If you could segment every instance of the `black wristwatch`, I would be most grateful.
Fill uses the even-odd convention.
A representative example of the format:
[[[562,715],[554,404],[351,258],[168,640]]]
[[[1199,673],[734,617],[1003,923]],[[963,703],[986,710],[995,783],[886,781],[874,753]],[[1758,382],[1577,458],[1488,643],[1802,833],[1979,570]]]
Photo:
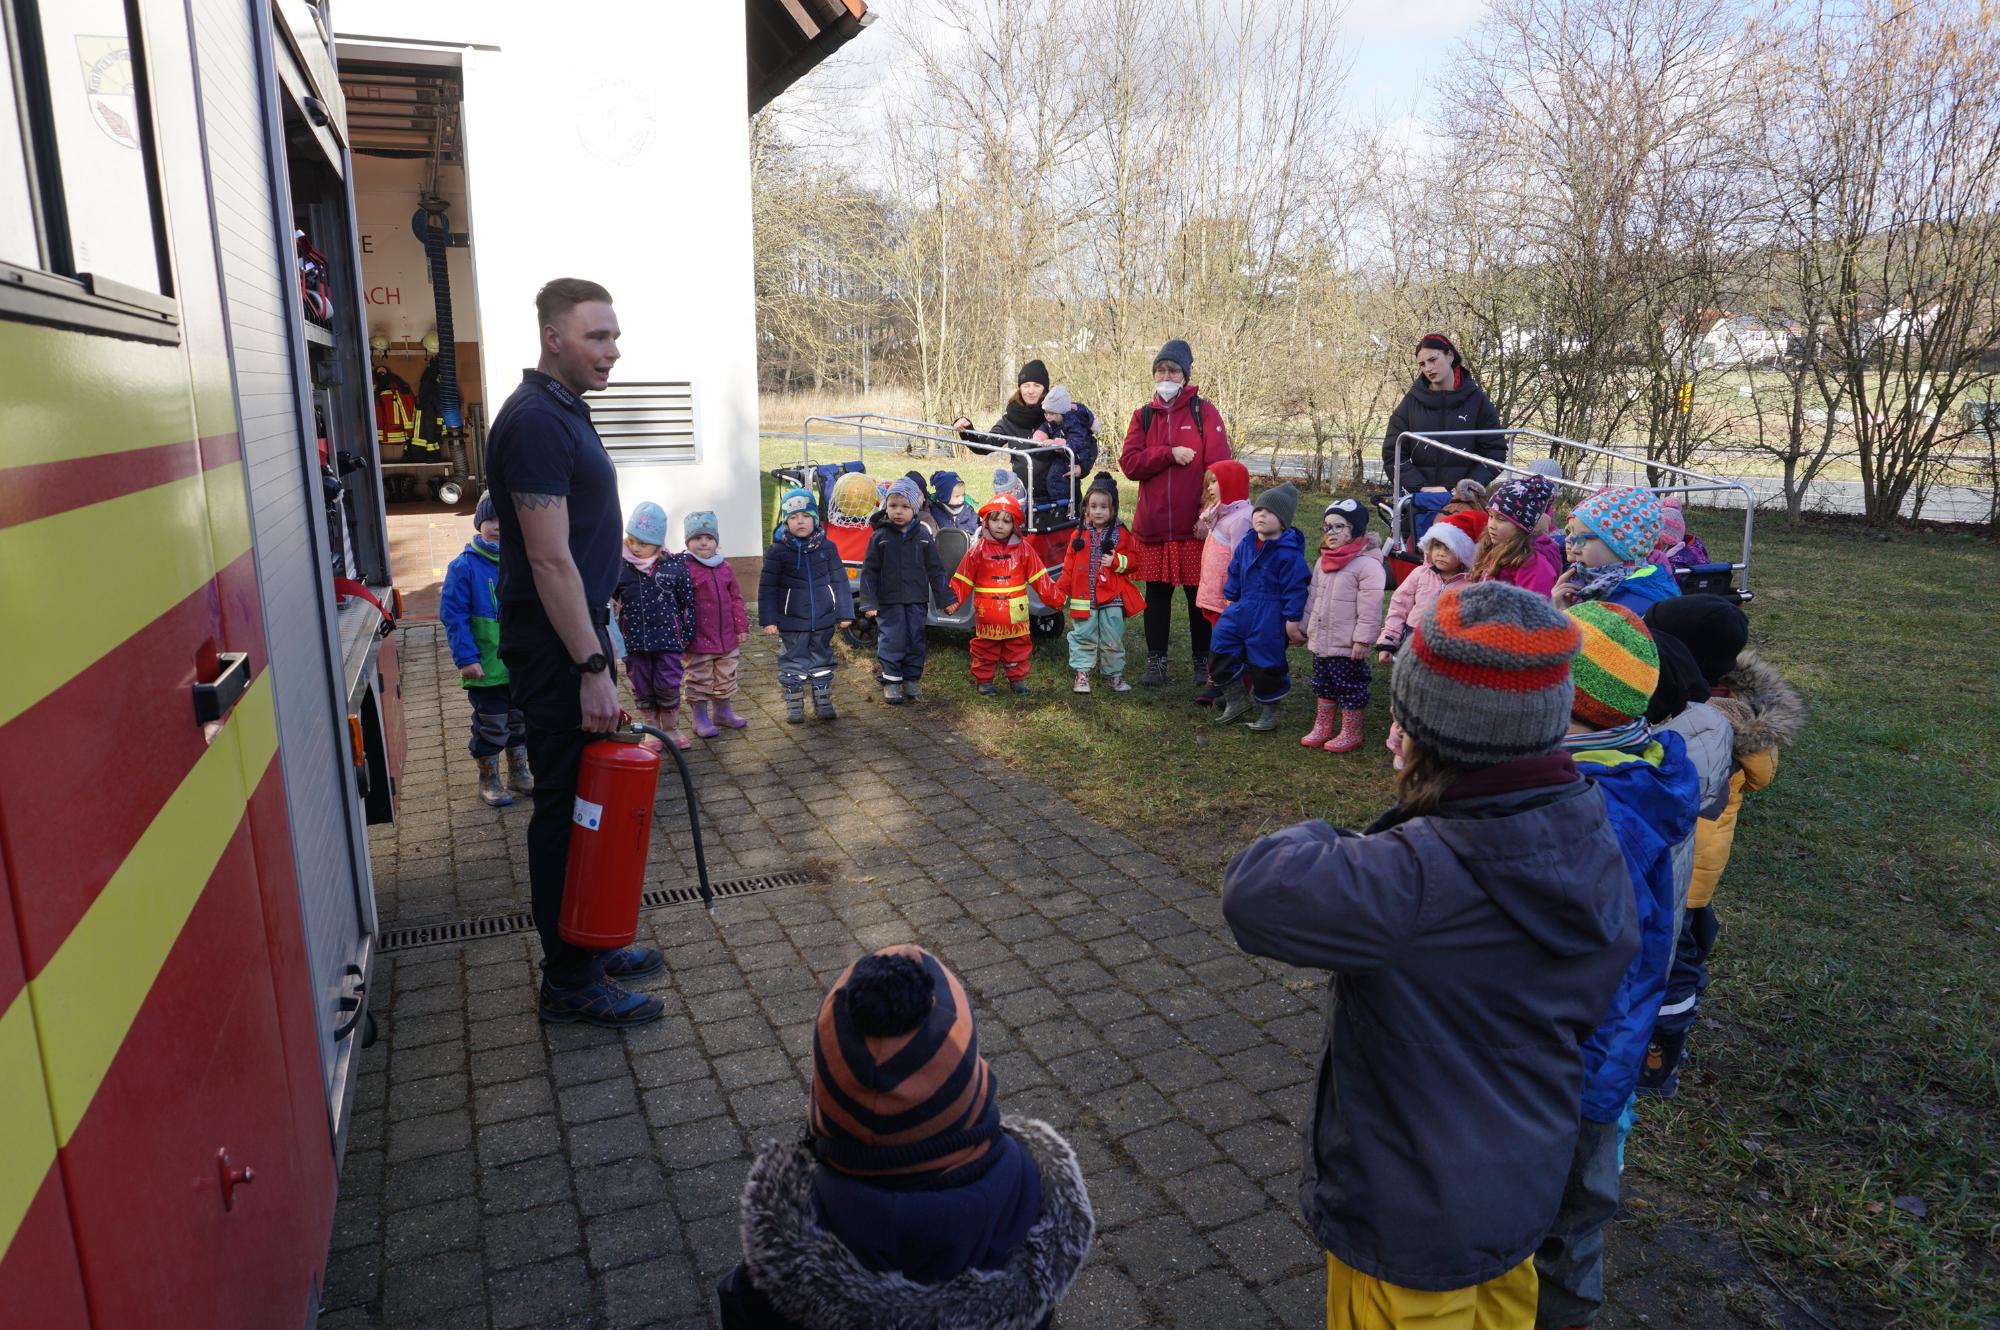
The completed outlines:
[[[600,673],[606,670],[609,662],[605,654],[600,652],[592,655],[582,662],[573,662],[571,666],[572,674],[579,677],[590,674]]]

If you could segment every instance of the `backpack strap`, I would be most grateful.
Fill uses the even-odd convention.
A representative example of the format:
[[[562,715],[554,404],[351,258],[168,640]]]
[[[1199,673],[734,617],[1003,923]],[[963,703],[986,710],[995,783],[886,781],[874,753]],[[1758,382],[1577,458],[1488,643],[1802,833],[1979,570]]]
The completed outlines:
[[[1204,433],[1204,426],[1202,410],[1202,400],[1197,396],[1190,401],[1192,418],[1198,433]],[[1154,411],[1150,402],[1140,409],[1140,427],[1142,436],[1150,433],[1150,427]]]

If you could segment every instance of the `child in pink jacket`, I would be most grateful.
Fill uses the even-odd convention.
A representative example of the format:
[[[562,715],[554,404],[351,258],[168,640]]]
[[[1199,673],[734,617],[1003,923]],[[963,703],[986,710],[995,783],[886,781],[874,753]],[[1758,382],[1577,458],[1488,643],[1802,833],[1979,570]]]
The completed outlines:
[[[713,511],[692,512],[684,523],[689,574],[694,590],[695,636],[684,658],[684,694],[690,705],[694,732],[705,739],[718,736],[717,724],[733,729],[745,728],[747,720],[734,713],[732,704],[738,685],[741,640],[749,631],[746,606],[733,570],[719,551],[719,523]]]
[[[1387,617],[1377,643],[1378,663],[1390,664],[1409,624],[1415,623],[1447,587],[1467,583],[1477,544],[1489,518],[1483,511],[1465,511],[1435,521],[1418,543],[1425,556],[1425,564],[1406,575],[1389,604]],[[1393,756],[1395,769],[1402,770],[1402,730],[1393,722],[1386,743]]]
[[[1249,500],[1249,476],[1243,462],[1227,459],[1210,464],[1206,474],[1202,509],[1196,521],[1195,534],[1203,543],[1195,605],[1213,625],[1230,603],[1222,591],[1234,548],[1251,529],[1252,506]],[[1200,705],[1212,705],[1217,693],[1212,684],[1206,683],[1194,700]]]
[[[1555,486],[1541,474],[1509,479],[1493,489],[1487,507],[1488,523],[1473,552],[1471,581],[1501,580],[1543,596],[1550,594],[1560,573],[1560,560],[1553,556],[1553,543],[1546,545],[1537,542],[1537,529],[1553,505]]]
[[[1342,498],[1327,506],[1323,513],[1321,542],[1313,564],[1305,627],[1314,662],[1312,685],[1317,704],[1314,727],[1300,739],[1301,745],[1338,753],[1351,751],[1361,745],[1363,716],[1370,699],[1371,674],[1366,655],[1381,633],[1386,570],[1379,539],[1366,531],[1369,510],[1359,500]]]

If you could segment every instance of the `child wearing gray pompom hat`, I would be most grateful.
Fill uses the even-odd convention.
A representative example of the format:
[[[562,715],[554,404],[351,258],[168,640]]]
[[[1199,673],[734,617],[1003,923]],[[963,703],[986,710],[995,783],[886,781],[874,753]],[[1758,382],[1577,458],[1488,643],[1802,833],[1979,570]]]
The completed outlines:
[[[720,524],[714,511],[690,512],[684,523],[689,575],[693,585],[696,611],[694,639],[685,655],[684,687],[695,733],[705,739],[717,737],[720,727],[743,729],[749,721],[733,712],[733,701],[738,689],[741,639],[750,632],[745,601],[731,565],[719,551]]]

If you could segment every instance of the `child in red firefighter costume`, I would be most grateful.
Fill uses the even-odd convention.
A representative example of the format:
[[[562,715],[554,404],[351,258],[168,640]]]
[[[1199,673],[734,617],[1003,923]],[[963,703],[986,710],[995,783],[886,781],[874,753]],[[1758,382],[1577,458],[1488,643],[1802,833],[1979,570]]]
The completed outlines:
[[[1023,518],[1020,502],[1010,494],[996,495],[980,508],[981,534],[968,550],[951,580],[957,591],[951,608],[956,609],[970,594],[975,600],[975,636],[970,646],[971,673],[980,694],[994,695],[996,667],[1002,667],[1014,693],[1029,693],[1027,681],[1031,648],[1027,591],[1034,584],[1048,605],[1061,604],[1059,591],[1036,551],[1015,533]]]
[[[1131,532],[1119,521],[1117,483],[1109,472],[1098,472],[1085,496],[1084,523],[1070,543],[1071,555],[1056,582],[1072,621],[1068,637],[1074,693],[1090,693],[1090,671],[1096,667],[1113,693],[1131,690],[1124,678],[1126,619],[1144,609],[1144,598],[1129,577]]]

